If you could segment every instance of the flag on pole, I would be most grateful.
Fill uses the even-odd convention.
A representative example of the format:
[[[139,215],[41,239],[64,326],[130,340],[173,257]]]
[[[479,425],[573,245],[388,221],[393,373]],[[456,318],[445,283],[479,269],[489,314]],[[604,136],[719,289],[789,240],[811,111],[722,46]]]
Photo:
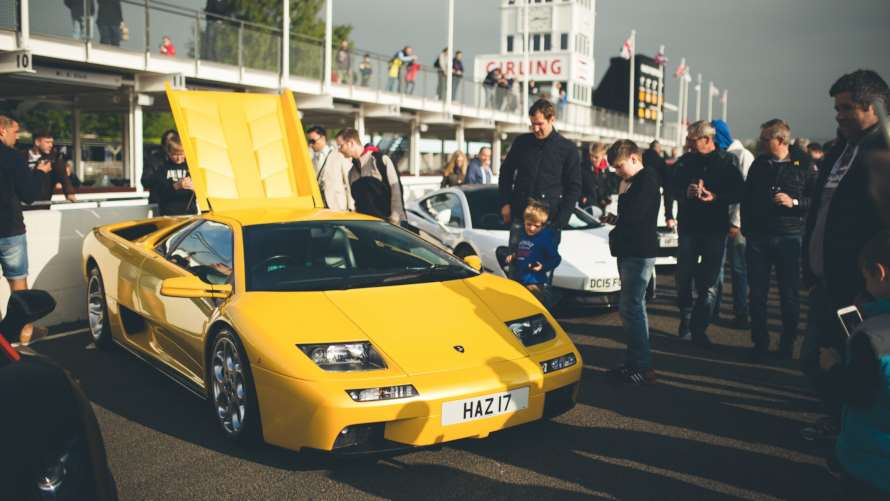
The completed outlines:
[[[727,100],[727,91],[725,88],[722,95],[720,98],[721,105],[722,104],[726,104]]]
[[[687,76],[688,74],[688,66],[684,63],[686,62],[681,62],[681,63],[676,69],[674,73],[675,78],[682,78]]]
[[[710,95],[711,97],[715,97],[720,96],[720,92],[718,88],[713,86],[710,86]]]
[[[624,43],[621,49],[620,54],[621,58],[629,60],[634,51],[633,43],[632,38],[628,38]]]
[[[668,60],[664,53],[665,47],[664,45],[661,45],[658,52],[655,57],[655,64],[658,66],[662,66],[666,64]]]

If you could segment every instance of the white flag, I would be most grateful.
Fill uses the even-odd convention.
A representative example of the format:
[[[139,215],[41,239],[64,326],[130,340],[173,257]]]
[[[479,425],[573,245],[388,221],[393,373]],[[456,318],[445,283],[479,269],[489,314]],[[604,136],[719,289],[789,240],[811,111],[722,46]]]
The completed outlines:
[[[633,43],[630,37],[624,43],[622,47],[620,52],[620,56],[625,59],[629,60],[634,51]]]

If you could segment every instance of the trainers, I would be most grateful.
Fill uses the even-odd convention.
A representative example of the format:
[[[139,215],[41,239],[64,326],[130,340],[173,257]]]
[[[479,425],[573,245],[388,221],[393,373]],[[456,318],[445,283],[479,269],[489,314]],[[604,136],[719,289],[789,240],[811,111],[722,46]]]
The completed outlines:
[[[800,430],[801,437],[805,440],[812,441],[827,439],[835,439],[839,433],[839,428],[830,417],[824,417],[812,425],[806,426]]]
[[[686,332],[686,333],[678,335],[679,339],[685,341],[690,341],[692,340],[692,336],[690,332]]]
[[[656,384],[657,380],[655,371],[653,369],[639,370],[626,367],[621,367],[608,372],[611,376],[622,383],[633,385],[652,385]]]

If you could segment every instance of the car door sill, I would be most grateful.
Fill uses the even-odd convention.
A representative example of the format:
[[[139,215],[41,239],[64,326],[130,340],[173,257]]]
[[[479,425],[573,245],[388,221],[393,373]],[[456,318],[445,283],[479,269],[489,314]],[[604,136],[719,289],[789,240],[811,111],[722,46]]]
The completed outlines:
[[[140,353],[116,339],[113,339],[115,343],[134,356],[155,369],[162,374],[203,400],[207,400],[208,396],[205,390],[162,362],[150,358]]]

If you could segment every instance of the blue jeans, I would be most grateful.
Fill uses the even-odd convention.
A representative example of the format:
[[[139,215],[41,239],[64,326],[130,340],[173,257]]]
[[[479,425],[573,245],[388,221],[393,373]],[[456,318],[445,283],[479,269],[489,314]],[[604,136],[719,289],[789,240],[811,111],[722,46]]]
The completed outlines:
[[[731,272],[734,315],[737,318],[748,318],[748,277],[746,251],[746,239],[740,232],[735,239],[727,237],[726,260],[729,261]],[[724,280],[724,267],[721,263],[717,286],[717,295],[715,300],[713,320],[718,318],[722,300],[722,292]]]
[[[618,269],[621,280],[621,288],[619,304],[619,311],[627,341],[626,361],[624,366],[642,371],[651,369],[651,360],[648,319],[646,309],[646,293],[648,285],[653,276],[655,263],[655,258],[618,257]]]
[[[679,335],[684,336],[690,333],[696,339],[705,338],[707,328],[710,322],[717,293],[717,281],[723,261],[726,247],[726,237],[725,233],[705,234],[687,234],[681,233],[679,237],[677,275],[678,303],[681,317]],[[697,296],[693,299],[693,282]]]
[[[800,311],[800,288],[801,234],[778,236],[749,236],[747,253],[751,306],[751,325],[752,339],[755,349],[766,351],[769,346],[769,337],[767,325],[767,307],[771,270],[775,267],[779,291],[783,331],[779,350],[790,351],[797,334]]]
[[[399,86],[399,82],[398,77],[388,77],[388,79],[386,87],[386,91],[394,93],[398,91]]]
[[[26,234],[22,234],[3,238],[0,238],[0,264],[4,277],[10,280],[27,279],[29,266]]]

